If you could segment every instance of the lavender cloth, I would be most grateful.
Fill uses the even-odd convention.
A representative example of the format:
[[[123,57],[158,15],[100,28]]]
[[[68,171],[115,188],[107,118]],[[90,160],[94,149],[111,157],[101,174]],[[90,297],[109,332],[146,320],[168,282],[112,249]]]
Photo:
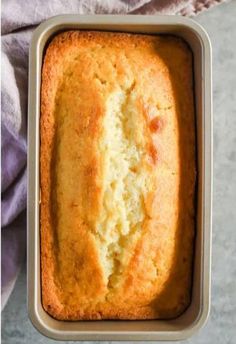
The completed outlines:
[[[69,13],[88,14],[94,13],[99,14],[103,13],[122,14],[130,13],[135,14],[176,14],[192,16],[225,0],[104,0],[49,0],[26,0],[22,1],[14,0],[2,0],[2,7],[2,123],[2,251],[2,310],[14,286],[21,263],[25,255],[25,219],[26,197],[26,166],[27,144],[26,134],[27,110],[27,76],[29,43],[34,27],[42,21],[54,15]]]

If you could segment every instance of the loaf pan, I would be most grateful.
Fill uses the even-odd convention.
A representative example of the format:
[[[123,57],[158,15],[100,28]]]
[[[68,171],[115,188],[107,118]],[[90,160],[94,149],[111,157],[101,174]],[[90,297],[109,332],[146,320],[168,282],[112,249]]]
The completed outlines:
[[[190,337],[206,322],[209,313],[210,301],[211,234],[212,192],[212,133],[211,48],[207,34],[198,24],[191,20],[180,16],[124,16],[100,15],[94,16],[65,15],[52,18],[41,24],[34,32],[30,46],[29,61],[28,148],[28,237],[28,253],[27,257],[28,275],[28,313],[33,325],[43,334],[51,338],[63,340],[139,340],[143,341],[152,340],[180,340]],[[131,32],[151,34],[171,34],[182,37],[189,45],[193,51],[197,141],[198,184],[197,199],[197,220],[195,244],[192,294],[191,303],[184,313],[176,319],[170,320],[120,321],[78,321],[70,322],[55,320],[43,310],[41,298],[40,263],[40,230],[39,221],[40,201],[39,178],[39,151],[40,143],[39,139],[40,97],[41,73],[43,57],[47,44],[57,32],[76,29]]]

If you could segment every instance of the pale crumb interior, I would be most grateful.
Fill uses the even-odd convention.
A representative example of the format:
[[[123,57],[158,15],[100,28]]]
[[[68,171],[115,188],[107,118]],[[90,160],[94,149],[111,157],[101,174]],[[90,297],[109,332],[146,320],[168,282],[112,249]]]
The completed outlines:
[[[138,129],[137,117],[137,113],[138,109],[135,105],[135,91],[119,89],[111,94],[107,100],[103,126],[103,134],[99,144],[104,161],[103,207],[98,221],[96,225],[97,234],[96,238],[100,256],[108,286],[110,288],[114,287],[119,280],[119,276],[122,272],[122,268],[127,260],[128,251],[124,248],[139,236],[143,221],[145,217],[144,199],[150,187],[150,181],[148,181],[148,175],[143,163],[145,159],[144,151],[145,152],[144,141],[138,139],[138,130],[140,131],[140,122]]]

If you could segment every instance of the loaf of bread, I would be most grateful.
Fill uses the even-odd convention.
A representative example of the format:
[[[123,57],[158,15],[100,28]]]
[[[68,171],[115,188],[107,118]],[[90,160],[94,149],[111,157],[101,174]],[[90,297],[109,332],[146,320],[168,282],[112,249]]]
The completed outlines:
[[[104,32],[68,31],[57,35],[48,46],[45,54],[42,72],[41,105],[41,132],[40,163],[41,213],[40,217],[41,237],[41,274],[43,307],[53,318],[65,320],[120,319],[152,319],[177,317],[190,303],[195,214],[194,203],[196,171],[195,154],[195,135],[192,70],[192,56],[189,47],[180,39],[173,36],[157,36]]]

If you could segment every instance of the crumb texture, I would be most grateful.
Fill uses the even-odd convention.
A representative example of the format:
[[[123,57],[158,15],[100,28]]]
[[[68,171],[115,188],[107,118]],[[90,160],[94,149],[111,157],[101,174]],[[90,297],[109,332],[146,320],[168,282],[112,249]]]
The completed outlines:
[[[194,194],[196,177],[193,92],[192,79],[192,55],[187,45],[176,37],[78,31],[69,31],[57,35],[48,46],[43,63],[41,97],[41,145],[40,152],[41,182],[41,246],[42,300],[45,310],[55,318],[64,320],[107,319],[151,319],[176,317],[188,306],[190,299],[194,228]]]

